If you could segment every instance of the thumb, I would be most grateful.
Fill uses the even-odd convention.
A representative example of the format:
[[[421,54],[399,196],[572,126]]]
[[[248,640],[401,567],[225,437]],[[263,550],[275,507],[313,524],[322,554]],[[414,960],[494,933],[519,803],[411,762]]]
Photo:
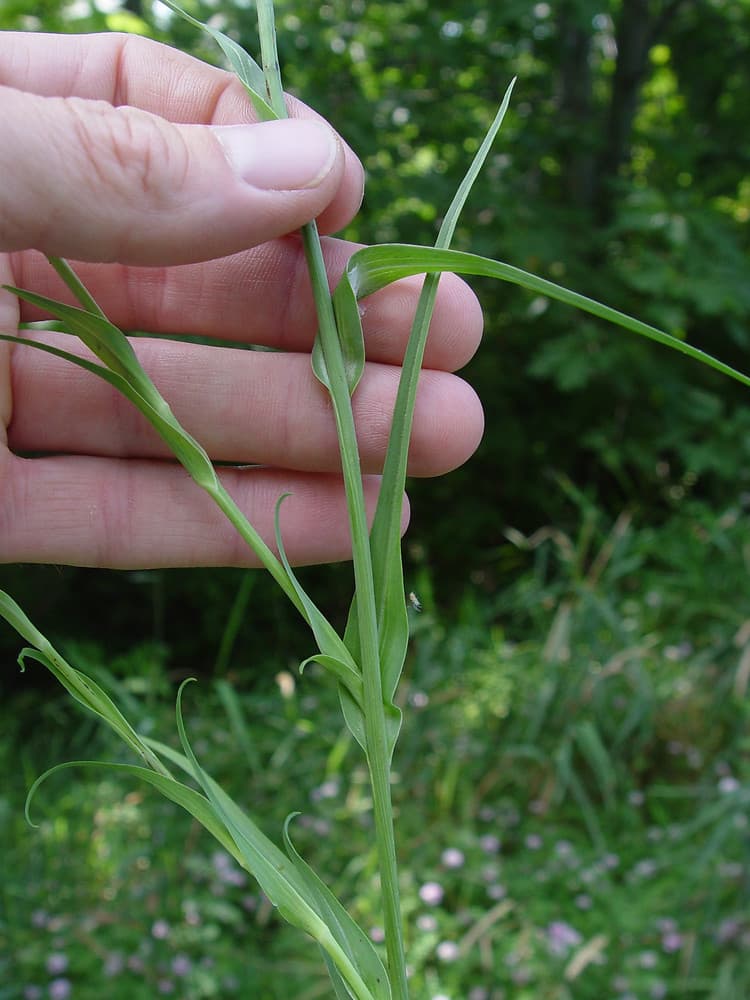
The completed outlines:
[[[319,215],[335,197],[344,175],[344,148],[332,130],[321,121],[292,119],[247,125],[219,126],[175,124],[140,109],[75,98],[42,97],[0,86],[4,139],[0,146],[0,250],[37,249],[49,254],[91,261],[116,261],[127,264],[168,265],[222,257],[292,231]]]

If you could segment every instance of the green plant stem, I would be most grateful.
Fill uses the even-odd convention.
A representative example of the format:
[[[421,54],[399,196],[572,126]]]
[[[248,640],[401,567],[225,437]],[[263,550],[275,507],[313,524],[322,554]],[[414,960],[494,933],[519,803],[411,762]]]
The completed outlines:
[[[276,42],[274,7],[273,0],[258,0],[257,5],[258,32],[261,51],[261,59],[263,72],[269,103],[279,118],[287,118],[286,103],[282,82]]]
[[[319,236],[315,224],[311,223],[303,228],[303,239],[318,315],[320,340],[326,364],[341,453],[343,474],[350,520],[364,696],[364,717],[368,764],[370,772],[389,971],[394,1000],[406,1000],[408,996],[390,783],[390,761],[380,660],[373,570],[357,440],[347,378],[339,343]]]
[[[303,226],[302,238],[317,311],[320,341],[328,374],[328,386],[335,416],[350,523],[363,681],[365,734],[370,775],[383,906],[389,976],[394,1000],[407,1000],[408,996],[390,784],[390,757],[381,669],[374,579],[358,447],[350,396],[319,236],[315,222]],[[259,0],[257,7],[262,64],[271,107],[281,119],[287,114],[278,61],[272,0]]]
[[[293,587],[282,564],[256,531],[221,483],[217,479],[216,483],[210,486],[201,484],[243,539],[258,556],[267,570],[304,619],[309,625],[309,620],[303,605]]]

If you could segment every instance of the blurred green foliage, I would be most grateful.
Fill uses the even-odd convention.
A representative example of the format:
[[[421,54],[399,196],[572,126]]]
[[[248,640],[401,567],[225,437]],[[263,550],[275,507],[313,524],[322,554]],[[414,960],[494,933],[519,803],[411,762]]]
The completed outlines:
[[[510,113],[487,169],[476,185],[455,244],[517,264],[658,324],[744,369],[750,330],[749,232],[750,208],[750,3],[746,0],[566,0],[557,4],[347,0],[310,4],[278,0],[279,41],[286,86],[328,117],[361,155],[368,174],[366,204],[346,235],[364,241],[432,242],[441,216],[512,75],[520,77]],[[412,482],[411,554],[430,566],[446,602],[454,602],[476,573],[481,574],[508,524],[528,533],[547,522],[571,528],[561,475],[578,484],[607,512],[635,505],[658,524],[690,495],[724,506],[747,488],[750,471],[750,420],[743,390],[677,356],[526,293],[495,283],[479,282],[487,337],[465,376],[476,386],[487,410],[487,431],[478,455],[462,470],[437,482]],[[13,593],[36,592],[29,609],[40,620],[51,582],[62,628],[72,629],[83,595],[109,596],[109,634],[129,642],[133,626],[162,620],[185,608],[193,628],[189,642],[166,628],[178,656],[204,664],[214,653],[205,631],[236,590],[238,574],[164,574],[140,589],[127,578],[63,570],[58,589],[50,571],[3,569],[0,582]],[[146,32],[215,61],[219,56],[194,30],[148,2],[9,0],[0,10],[0,27],[68,31],[131,30]],[[249,5],[196,0],[193,9],[256,51],[254,13]],[[276,621],[273,588],[260,583],[253,600],[262,630]],[[347,576],[317,574],[334,607]]]
[[[684,509],[678,526],[654,530],[627,513],[613,520],[569,492],[579,530],[512,534],[495,558],[512,549],[520,560],[515,584],[493,597],[478,589],[465,596],[454,621],[441,616],[427,574],[417,583],[423,611],[413,612],[414,642],[400,695],[408,716],[397,754],[394,784],[412,990],[418,1000],[602,1000],[681,998],[733,1000],[750,995],[748,879],[750,608],[745,586],[749,555],[739,507],[715,514],[695,501]],[[57,689],[42,701],[29,689],[0,717],[0,851],[6,870],[0,888],[0,997],[147,1000],[161,994],[192,1000],[212,997],[309,1000],[330,995],[319,951],[281,921],[250,879],[185,815],[144,788],[104,771],[83,768],[52,777],[31,805],[36,831],[26,827],[21,806],[31,780],[62,759],[124,759],[122,745]],[[380,910],[367,780],[360,754],[342,725],[334,691],[312,664],[302,678],[279,662],[253,692],[243,680],[245,651],[236,649],[223,680],[190,687],[184,706],[190,738],[203,764],[277,837],[288,811],[299,808],[294,839],[306,858],[328,877],[364,928],[379,942]],[[143,731],[164,739],[176,729],[170,695],[176,690],[159,649],[145,644],[116,659],[92,643],[67,646],[69,660],[104,685]]]

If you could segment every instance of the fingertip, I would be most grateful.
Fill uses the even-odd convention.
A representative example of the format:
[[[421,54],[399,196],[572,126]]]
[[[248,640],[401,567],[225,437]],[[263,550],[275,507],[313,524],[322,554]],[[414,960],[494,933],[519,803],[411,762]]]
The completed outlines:
[[[342,151],[340,141],[332,130],[318,121],[283,119],[250,125],[211,126],[211,132],[217,140],[235,176],[243,182],[263,191],[292,191],[318,188],[334,170]]]
[[[401,536],[404,536],[409,526],[411,513],[410,501],[407,493],[403,493],[403,499],[400,528],[401,530]]]
[[[451,273],[443,273],[439,282],[436,303],[425,353],[425,366],[448,371],[455,371],[465,366],[474,356],[481,342],[484,323],[482,307],[472,288],[460,277]]]
[[[377,475],[364,475],[363,480],[363,485],[366,513],[368,524],[371,528],[375,514],[380,494],[382,482],[382,477]],[[408,495],[403,493],[400,526],[400,530],[402,537],[407,530],[410,520],[410,503]]]
[[[325,235],[337,232],[345,228],[357,214],[363,202],[365,178],[364,168],[356,155],[346,143],[341,140],[344,157],[344,168],[339,187],[332,201],[317,218],[317,225],[320,232]]]
[[[485,425],[483,408],[480,399],[469,383],[454,375],[438,371],[423,370],[420,376],[409,456],[409,474],[419,477],[433,477],[448,473],[462,465],[474,454],[482,439]]]
[[[481,341],[484,319],[480,303],[470,286],[455,274],[443,273],[440,279],[423,361],[424,368],[448,372],[456,371],[466,365],[475,354]],[[360,304],[368,360],[394,365],[401,364],[409,337],[412,323],[424,282],[423,274],[400,279],[368,296]],[[329,269],[334,276],[345,266],[346,260],[360,246],[332,240],[328,247]]]
[[[359,211],[364,197],[365,175],[364,167],[356,154],[345,140],[337,133],[344,153],[344,167],[339,186],[332,200],[316,219],[317,226],[321,233],[327,235],[340,231],[348,225]],[[324,118],[297,99],[287,95],[287,107],[291,118],[311,119],[325,121]]]

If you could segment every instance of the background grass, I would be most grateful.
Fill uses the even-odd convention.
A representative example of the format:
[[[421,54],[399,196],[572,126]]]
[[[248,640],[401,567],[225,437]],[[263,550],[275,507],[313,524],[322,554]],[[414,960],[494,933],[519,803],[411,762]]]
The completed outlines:
[[[416,998],[582,998],[738,998],[750,994],[750,860],[747,684],[750,680],[750,608],[743,596],[747,551],[740,506],[717,515],[695,504],[681,523],[656,532],[625,513],[613,522],[583,505],[575,538],[549,527],[528,539],[511,533],[526,563],[516,582],[500,594],[467,591],[455,621],[442,616],[426,569],[418,590],[424,610],[413,618],[415,638],[401,697],[409,714],[396,762],[395,796],[412,987]],[[207,997],[310,998],[330,995],[318,952],[301,935],[281,924],[247,877],[185,816],[144,789],[123,784],[101,770],[65,771],[42,788],[31,809],[40,829],[27,828],[21,812],[26,787],[43,767],[68,758],[120,759],[120,749],[53,689],[44,700],[20,694],[3,712],[0,849],[4,862],[1,997]],[[229,678],[189,688],[186,722],[202,761],[275,837],[288,811],[301,810],[293,826],[299,849],[333,884],[377,942],[382,934],[366,778],[360,755],[340,726],[335,694],[312,668],[300,680],[292,661],[272,657],[264,661],[265,681],[253,692],[230,680],[248,654],[236,648],[229,656]],[[70,660],[115,689],[148,733],[174,733],[171,698],[177,678],[158,647],[139,647],[107,664],[103,650],[80,645],[66,650]]]
[[[277,0],[280,53],[286,85],[330,120],[362,158],[367,173],[366,202],[345,235],[362,242],[395,241],[433,243],[440,221],[511,77],[518,76],[514,98],[496,147],[467,204],[453,245],[526,268],[671,331],[745,371],[750,339],[750,23],[747,0],[706,2],[571,0],[560,3],[399,0],[333,0],[318,4]],[[524,564],[511,553],[496,561],[508,523],[529,534],[548,522],[575,536],[577,512],[558,485],[562,475],[584,490],[613,521],[622,509],[637,509],[643,525],[663,525],[691,497],[724,511],[750,483],[750,421],[746,391],[698,365],[542,298],[496,282],[476,282],[487,326],[481,349],[464,374],[481,395],[487,416],[484,440],[470,463],[450,476],[408,484],[413,513],[409,556],[424,558],[436,580],[440,605],[454,613],[470,579],[495,592]],[[239,584],[234,571],[144,574],[96,573],[82,569],[2,568],[0,584],[55,635],[94,638],[123,653],[136,635],[166,642],[170,656],[200,673],[216,654],[216,622]],[[6,0],[0,7],[0,28],[76,32],[127,30],[148,34],[216,62],[218,47],[148,0]],[[274,586],[259,579],[239,638],[249,646],[260,632],[270,645],[278,635],[303,636],[277,599]],[[191,11],[230,33],[257,54],[255,10],[232,0],[190,0]],[[313,590],[329,608],[348,603],[349,575],[325,570],[310,579]],[[0,652],[12,656],[13,641],[0,634]]]

